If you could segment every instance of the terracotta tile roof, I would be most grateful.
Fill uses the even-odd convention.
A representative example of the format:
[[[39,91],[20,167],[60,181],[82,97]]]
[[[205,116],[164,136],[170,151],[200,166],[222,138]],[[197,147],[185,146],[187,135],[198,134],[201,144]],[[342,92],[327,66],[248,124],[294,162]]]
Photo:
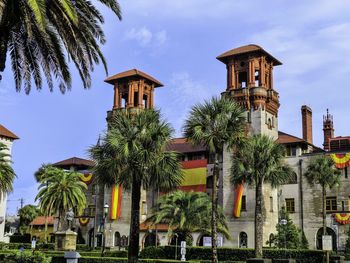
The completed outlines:
[[[150,229],[155,230],[155,225],[150,226],[150,224],[143,222],[140,224],[140,230],[143,231],[152,230]],[[168,231],[168,224],[157,224],[156,227],[157,225],[157,230],[164,231]]]
[[[277,142],[281,144],[298,143],[308,143],[305,140],[289,134],[279,131],[278,132],[278,137]]]
[[[30,224],[31,225],[37,225],[35,226],[41,225],[45,225],[45,217],[43,216],[39,216],[35,218]],[[48,222],[48,225],[54,225],[54,217],[51,216],[47,218]]]
[[[76,157],[72,157],[72,158],[67,159],[53,164],[53,166],[59,167],[68,166],[85,166],[90,168],[96,165],[95,164],[93,161]]]
[[[18,137],[13,133],[2,125],[0,123],[0,137],[4,137],[14,140],[19,139],[19,137]]]
[[[164,86],[163,84],[151,76],[137,69],[130,69],[132,70],[125,71],[109,77],[106,80],[105,78],[105,82],[112,84],[113,84],[117,81],[116,80],[134,76],[137,77],[141,77],[146,79],[150,81],[155,84],[155,87],[160,87]]]
[[[195,146],[190,143],[184,138],[176,138],[170,141],[172,142],[168,145],[167,150],[181,152],[179,153],[183,153],[200,152],[207,151],[205,147],[203,146]]]
[[[261,47],[257,45],[253,44],[249,44],[249,45],[242,46],[237,48],[235,48],[226,52],[225,52],[217,57],[217,59],[225,63],[227,59],[227,58],[243,54],[253,52],[260,52],[268,56],[274,63],[274,65],[282,65],[282,63],[266,51]]]

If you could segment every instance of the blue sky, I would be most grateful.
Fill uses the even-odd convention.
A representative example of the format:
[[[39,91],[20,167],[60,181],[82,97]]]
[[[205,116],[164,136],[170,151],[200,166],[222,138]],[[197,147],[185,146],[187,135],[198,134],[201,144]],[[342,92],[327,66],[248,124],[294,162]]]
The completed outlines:
[[[350,2],[346,0],[315,0],[301,1],[271,0],[267,1],[249,0],[172,0],[120,0],[124,18],[120,23],[109,10],[101,8],[106,20],[104,26],[107,42],[102,48],[107,60],[110,75],[132,68],[137,68],[150,74],[162,82],[166,86],[156,91],[155,102],[157,107],[161,109],[166,119],[172,123],[177,132],[177,136],[181,135],[181,126],[191,105],[219,94],[225,89],[226,73],[225,65],[215,59],[216,56],[232,48],[252,43],[260,45],[281,61],[283,65],[275,68],[274,78],[275,88],[280,94],[279,130],[301,137],[301,125],[300,106],[306,104],[313,109],[313,123],[314,143],[320,147],[322,143],[322,117],[328,107],[334,116],[335,135],[350,135],[349,124],[350,109],[348,105],[349,100],[350,46],[350,19],[348,13]],[[96,142],[98,136],[105,128],[106,111],[111,109],[113,98],[112,86],[103,82],[106,77],[102,66],[97,66],[92,76],[93,82],[91,90],[84,90],[77,73],[73,67],[73,90],[62,95],[57,88],[52,94],[45,87],[39,92],[33,89],[29,97],[23,93],[16,93],[9,62],[7,67],[0,83],[0,123],[16,133],[21,139],[15,142],[13,149],[14,168],[18,176],[14,185],[15,189],[9,198],[15,200],[24,197],[25,204],[32,203],[37,192],[37,186],[32,175],[42,163],[55,162],[74,156],[87,157],[87,148]],[[8,202],[8,212],[13,215],[20,202]]]

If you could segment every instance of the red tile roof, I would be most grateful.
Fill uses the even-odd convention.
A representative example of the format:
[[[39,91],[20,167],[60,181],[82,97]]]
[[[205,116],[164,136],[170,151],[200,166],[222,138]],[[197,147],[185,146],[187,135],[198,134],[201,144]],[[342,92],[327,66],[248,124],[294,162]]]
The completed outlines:
[[[72,157],[72,158],[67,159],[53,164],[53,166],[59,167],[66,166],[85,166],[90,167],[90,168],[95,166],[95,164],[93,161],[76,157]]]
[[[155,87],[160,87],[164,86],[163,84],[156,79],[146,73],[143,72],[137,69],[132,69],[130,70],[116,74],[105,79],[105,82],[112,84],[114,84],[116,81],[117,80],[130,77],[141,77],[146,79],[155,84]]]
[[[4,137],[14,140],[19,139],[19,137],[18,137],[13,133],[2,125],[0,123],[0,137]]]
[[[274,65],[282,65],[282,63],[266,51],[261,47],[257,45],[253,44],[249,44],[249,45],[242,46],[237,48],[235,48],[226,52],[225,52],[217,57],[217,59],[225,63],[227,59],[227,58],[232,57],[243,54],[248,53],[255,52],[259,52],[264,54],[268,56],[274,63]]]
[[[45,225],[45,216],[39,216],[35,218],[30,224],[30,225],[37,226],[41,225]],[[48,226],[49,225],[54,225],[54,217],[52,216],[51,216],[47,217]]]
[[[308,143],[305,140],[289,134],[279,131],[278,133],[278,137],[277,142],[281,144],[298,143]]]
[[[176,151],[182,153],[200,152],[207,151],[205,147],[203,146],[197,146],[193,145],[184,138],[176,138],[170,141],[172,142],[168,145],[167,150],[172,151]]]

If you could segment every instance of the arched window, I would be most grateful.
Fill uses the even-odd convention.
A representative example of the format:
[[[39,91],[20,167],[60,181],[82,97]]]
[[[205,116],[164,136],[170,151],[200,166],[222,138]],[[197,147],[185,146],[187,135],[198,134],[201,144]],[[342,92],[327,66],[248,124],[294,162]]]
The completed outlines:
[[[242,248],[247,248],[248,241],[248,237],[246,233],[244,232],[240,232],[239,237],[239,247]]]
[[[274,242],[274,235],[272,232],[269,236],[269,247],[272,247]]]
[[[114,235],[114,245],[115,247],[120,246],[120,234],[117,230]]]

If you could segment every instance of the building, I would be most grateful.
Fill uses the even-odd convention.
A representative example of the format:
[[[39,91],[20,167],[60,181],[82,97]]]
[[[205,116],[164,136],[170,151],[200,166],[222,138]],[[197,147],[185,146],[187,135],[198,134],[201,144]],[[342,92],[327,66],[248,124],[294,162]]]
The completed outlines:
[[[274,86],[273,69],[282,63],[258,45],[246,45],[226,52],[218,56],[218,60],[225,64],[227,71],[227,84],[222,93],[235,99],[245,110],[248,130],[250,134],[266,134],[285,146],[287,150],[285,160],[295,171],[295,176],[291,181],[273,190],[268,184],[263,187],[265,208],[264,235],[264,245],[276,231],[276,226],[279,222],[279,210],[283,207],[289,212],[295,224],[305,232],[311,248],[321,248],[322,203],[320,186],[309,187],[303,175],[308,164],[313,157],[322,154],[330,155],[336,163],[337,168],[342,170],[343,175],[340,187],[327,192],[327,231],[333,238],[333,249],[343,249],[345,244],[347,225],[350,221],[350,201],[348,171],[350,164],[350,137],[334,137],[333,119],[328,110],[323,121],[324,149],[313,145],[312,116],[312,109],[305,105],[301,107],[302,121],[302,138],[278,130],[279,94]],[[241,189],[236,189],[230,184],[229,175],[231,164],[231,152],[224,151],[220,157],[219,201],[226,214],[232,240],[223,240],[223,246],[254,248],[254,223],[255,191],[244,184]],[[119,248],[127,243],[129,233],[130,211],[130,195],[116,184],[113,188],[100,187],[99,192],[92,196],[88,191],[89,203],[95,212],[94,224],[88,223],[85,235],[88,244],[93,245],[94,232],[106,216],[106,247]],[[113,108],[107,114],[107,123],[113,112],[122,109],[135,111],[154,107],[154,90],[164,85],[151,76],[137,69],[133,69],[107,78],[106,82],[114,86]],[[184,191],[201,191],[211,194],[212,166],[208,160],[208,151],[203,147],[194,147],[181,138],[177,138],[169,145],[169,149],[182,153],[182,162],[185,178],[180,188]],[[140,228],[141,233],[140,242],[141,247],[158,244],[165,245],[173,242],[172,237],[167,237],[167,225],[148,226],[144,221],[155,203],[158,195],[157,191],[141,192]],[[203,234],[193,233],[193,245],[203,245]],[[103,209],[104,203],[109,206],[109,214],[104,216]],[[97,234],[97,244],[102,243]],[[239,209],[237,203],[242,203]]]
[[[18,139],[19,139],[15,134],[2,125],[0,123],[0,143],[2,143],[6,145],[8,149],[8,153],[11,154],[12,146],[13,142]],[[7,199],[7,195],[5,194],[0,197],[0,242],[8,242],[8,238],[4,237],[5,225],[6,209]]]
[[[31,239],[35,238],[37,242],[45,242],[45,222],[47,219],[47,234],[48,242],[53,242],[54,240],[54,234],[53,236],[54,230],[54,217],[52,216],[47,217],[43,216],[38,216],[30,223],[30,227],[27,232],[28,233],[29,232],[31,236]]]

